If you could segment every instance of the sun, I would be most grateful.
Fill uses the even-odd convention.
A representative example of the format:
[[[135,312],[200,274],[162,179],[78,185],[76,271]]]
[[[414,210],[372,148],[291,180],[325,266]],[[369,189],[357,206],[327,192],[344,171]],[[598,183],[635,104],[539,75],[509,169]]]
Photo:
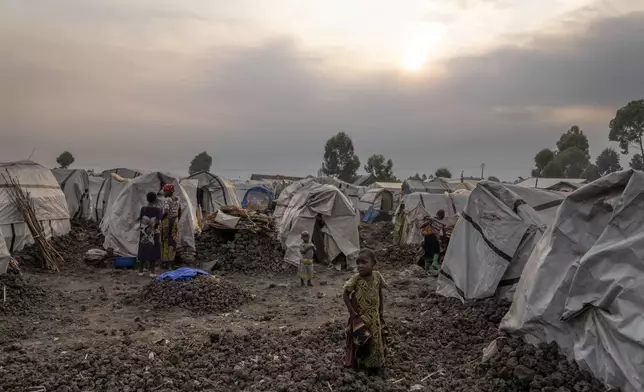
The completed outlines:
[[[402,66],[404,70],[411,72],[417,72],[421,70],[425,64],[427,62],[428,58],[427,54],[420,50],[408,50],[404,57]]]

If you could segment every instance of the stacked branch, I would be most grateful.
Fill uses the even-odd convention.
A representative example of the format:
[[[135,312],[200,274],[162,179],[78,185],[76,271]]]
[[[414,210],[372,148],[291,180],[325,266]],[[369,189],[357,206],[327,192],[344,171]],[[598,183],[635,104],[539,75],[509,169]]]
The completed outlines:
[[[64,262],[63,258],[47,239],[43,227],[37,218],[29,192],[25,191],[20,185],[17,179],[13,178],[7,170],[5,174],[0,173],[4,181],[7,185],[6,191],[13,205],[20,213],[28,227],[36,245],[41,261],[41,267],[48,270],[59,271],[59,264]]]

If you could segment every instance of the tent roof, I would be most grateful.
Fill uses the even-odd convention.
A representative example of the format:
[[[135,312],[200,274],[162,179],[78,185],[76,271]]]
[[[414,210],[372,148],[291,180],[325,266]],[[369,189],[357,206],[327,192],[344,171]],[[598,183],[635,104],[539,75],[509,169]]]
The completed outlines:
[[[393,190],[400,190],[402,183],[398,182],[376,182],[369,186],[369,188],[383,188]]]
[[[580,185],[584,184],[588,181],[584,179],[572,178],[534,178],[534,177],[523,181],[515,185],[531,188],[547,189],[560,183],[568,183],[572,185]]]

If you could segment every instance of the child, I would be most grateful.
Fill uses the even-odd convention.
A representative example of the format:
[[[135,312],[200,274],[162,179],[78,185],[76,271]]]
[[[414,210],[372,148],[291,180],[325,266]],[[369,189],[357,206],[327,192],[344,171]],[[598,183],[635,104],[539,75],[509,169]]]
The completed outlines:
[[[312,286],[311,280],[314,274],[313,263],[313,259],[316,248],[310,241],[310,236],[308,232],[304,231],[301,235],[302,243],[300,247],[301,258],[300,259],[300,263],[298,271],[301,282],[301,286],[304,286],[305,279],[308,286]]]
[[[343,298],[350,315],[347,331],[347,347],[345,357],[345,366],[366,370],[368,374],[377,374],[384,365],[386,344],[384,337],[383,304],[382,288],[386,288],[386,283],[379,271],[373,271],[376,261],[374,252],[366,249],[360,251],[357,261],[358,273],[353,276],[345,283]],[[366,327],[366,332],[362,326]]]
[[[141,208],[139,220],[140,224],[140,235],[138,251],[139,269],[139,276],[143,275],[145,264],[149,264],[150,277],[154,277],[155,264],[157,260],[161,259],[161,238],[160,225],[163,218],[163,210],[157,205],[157,196],[153,191],[146,195],[148,205]]]

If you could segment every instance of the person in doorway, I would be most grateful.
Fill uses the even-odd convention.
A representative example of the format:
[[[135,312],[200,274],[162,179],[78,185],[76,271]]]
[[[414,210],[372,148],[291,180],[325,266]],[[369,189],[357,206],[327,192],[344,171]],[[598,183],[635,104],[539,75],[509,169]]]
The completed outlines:
[[[316,247],[310,241],[310,235],[307,231],[303,231],[301,235],[302,243],[300,246],[300,254],[301,254],[299,267],[298,268],[298,275],[300,279],[302,288],[305,284],[305,280],[308,286],[312,286],[311,280],[313,279],[314,275],[314,266],[313,259],[315,252]]]
[[[385,324],[383,318],[383,288],[387,287],[385,280],[379,272],[374,270],[376,263],[375,253],[368,249],[364,249],[359,252],[357,261],[358,273],[354,275],[345,283],[344,288],[343,298],[349,312],[349,319],[346,334],[346,347],[344,365],[356,369],[364,370],[370,375],[378,374],[385,364],[386,344],[385,338],[386,334]]]
[[[175,189],[174,185],[170,184],[166,184],[163,187],[164,200],[163,198],[163,218],[161,228],[161,236],[162,250],[161,259],[163,264],[167,266],[175,262],[176,257],[178,234],[178,223],[181,217],[181,208],[179,199],[174,195]]]
[[[438,210],[435,217],[426,217],[421,227],[421,232],[423,236],[423,253],[424,268],[427,272],[431,272],[432,268],[440,269],[439,259],[441,250],[440,240],[443,235],[445,225],[444,221],[445,217],[445,212],[442,210]]]
[[[324,245],[324,234],[323,230],[326,224],[322,215],[318,213],[315,219],[315,223],[313,231],[313,236],[311,241],[315,246],[315,258],[319,264],[327,264],[328,268],[332,268],[332,260],[327,260],[326,250]]]
[[[161,232],[160,228],[163,215],[162,209],[158,207],[157,200],[157,195],[153,192],[146,194],[148,205],[141,208],[139,219],[140,227],[140,234],[137,258],[139,262],[139,275],[142,276],[146,268],[148,269],[152,278],[154,275],[156,262],[161,259]]]

